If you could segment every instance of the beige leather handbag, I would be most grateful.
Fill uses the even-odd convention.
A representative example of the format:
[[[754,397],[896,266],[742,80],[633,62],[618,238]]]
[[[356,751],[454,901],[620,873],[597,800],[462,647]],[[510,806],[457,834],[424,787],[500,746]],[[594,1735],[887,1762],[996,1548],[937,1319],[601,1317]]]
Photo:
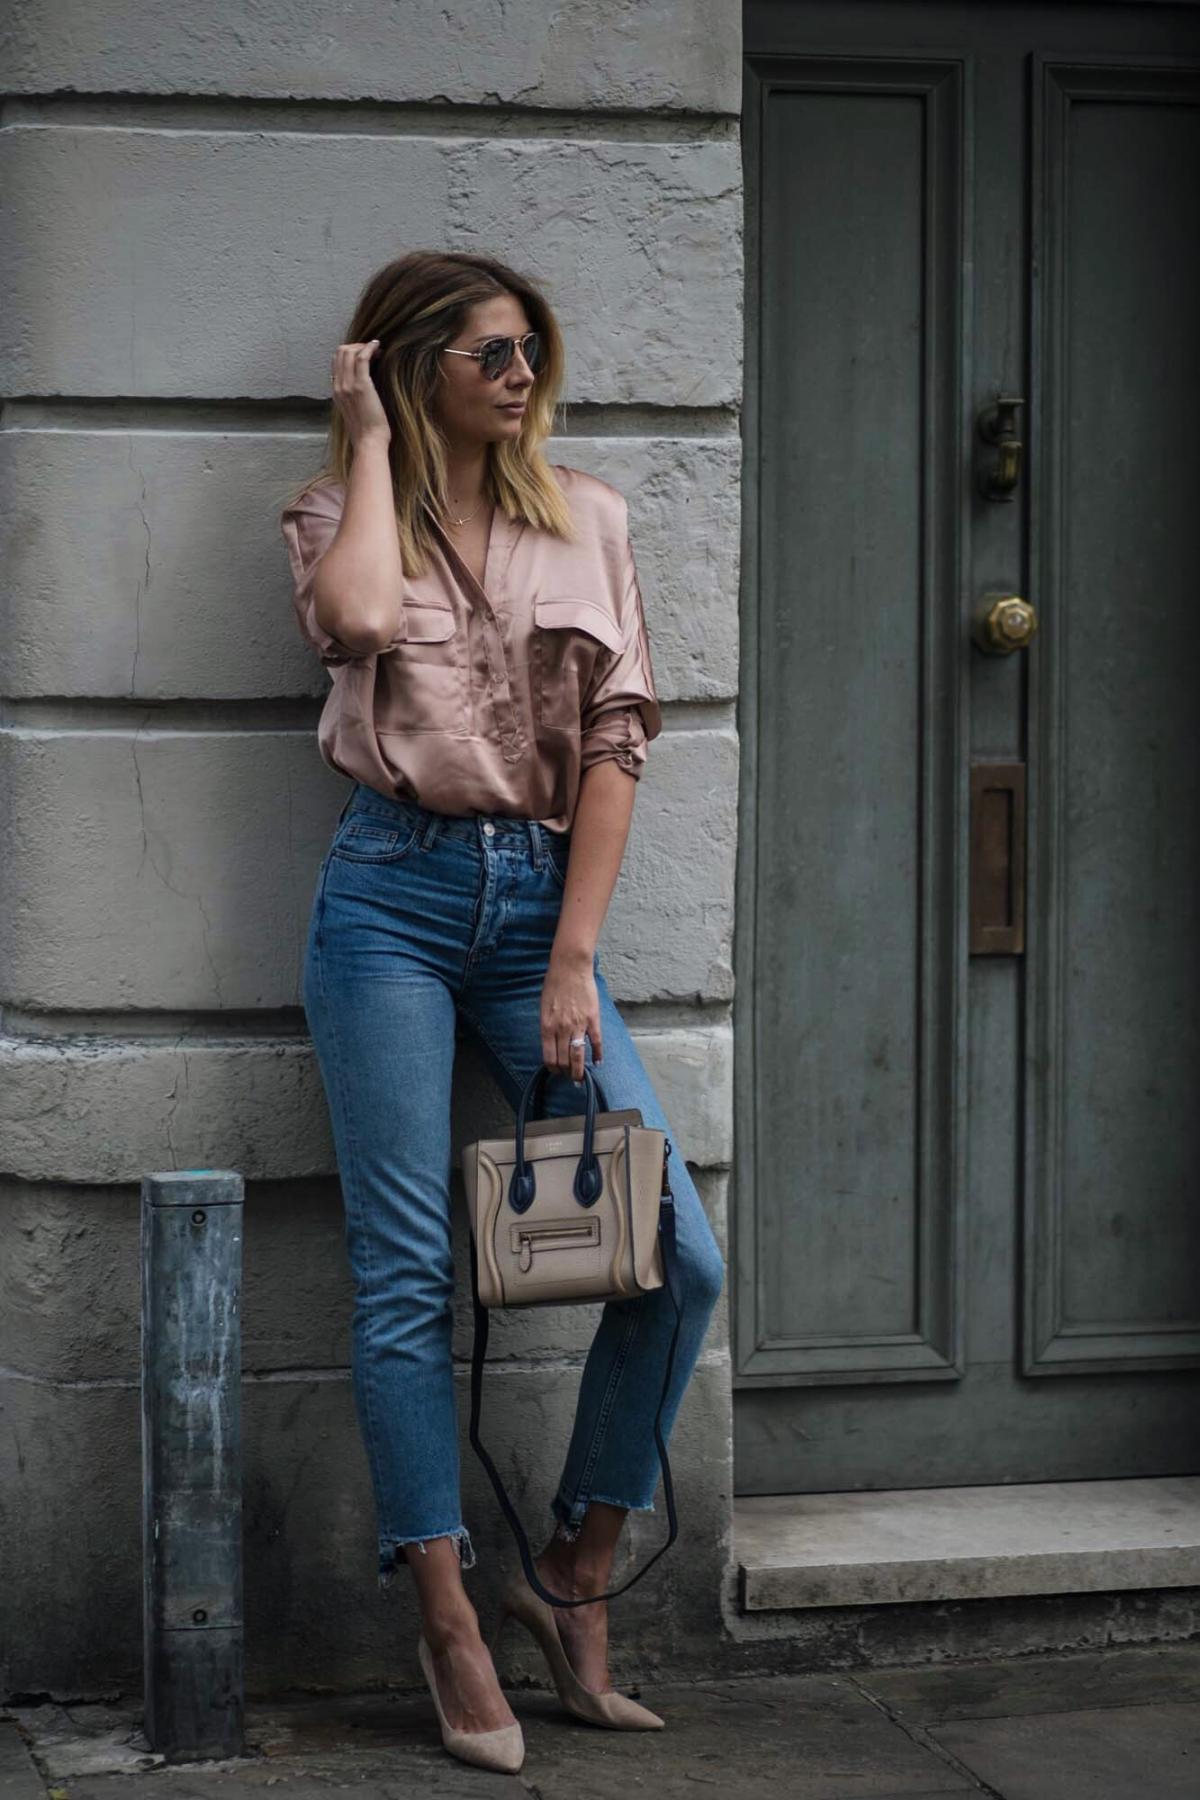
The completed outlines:
[[[625,1591],[677,1537],[677,1522],[669,1465],[660,1425],[662,1405],[668,1390],[681,1318],[674,1211],[667,1166],[671,1148],[666,1132],[644,1126],[640,1109],[608,1110],[601,1084],[585,1066],[586,1111],[578,1115],[529,1119],[531,1104],[540,1104],[550,1066],[544,1064],[532,1075],[520,1099],[514,1136],[476,1140],[462,1149],[462,1169],[470,1219],[472,1285],[475,1323],[470,1440],[487,1471],[518,1542],[527,1579],[542,1598],[558,1606],[577,1605]],[[535,1574],[525,1533],[478,1432],[489,1308],[616,1301],[633,1298],[666,1285],[676,1316],[654,1428],[670,1522],[668,1539],[635,1576],[611,1593],[572,1600],[550,1594]]]

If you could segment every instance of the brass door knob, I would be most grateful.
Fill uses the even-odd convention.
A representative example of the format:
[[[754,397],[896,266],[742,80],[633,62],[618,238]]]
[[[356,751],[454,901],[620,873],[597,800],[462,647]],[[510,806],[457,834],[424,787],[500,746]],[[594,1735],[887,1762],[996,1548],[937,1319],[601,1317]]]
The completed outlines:
[[[972,639],[981,650],[991,654],[1008,654],[1029,644],[1037,628],[1037,617],[1033,605],[1019,596],[1004,594],[987,594],[973,616],[971,631]]]

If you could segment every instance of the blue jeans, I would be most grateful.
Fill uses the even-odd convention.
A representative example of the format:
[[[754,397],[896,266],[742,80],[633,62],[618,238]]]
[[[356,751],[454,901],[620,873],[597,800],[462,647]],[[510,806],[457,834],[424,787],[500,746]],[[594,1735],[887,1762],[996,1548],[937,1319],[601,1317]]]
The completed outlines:
[[[306,945],[302,997],[328,1103],[345,1215],[345,1239],[354,1285],[352,1368],[356,1408],[369,1462],[377,1513],[380,1587],[392,1582],[405,1544],[450,1535],[465,1569],[477,1560],[461,1515],[457,1422],[451,1343],[455,1275],[451,1239],[451,1087],[457,1020],[476,1040],[514,1112],[530,1076],[542,1065],[540,999],[563,897],[570,833],[550,833],[535,821],[503,815],[448,816],[354,783],[319,871]],[[667,1288],[603,1305],[582,1373],[573,1430],[551,1507],[560,1536],[574,1537],[593,1498],[633,1510],[651,1510],[660,1470],[653,1428],[675,1315]],[[670,1132],[683,1318],[661,1424],[667,1440],[723,1283],[724,1262],[675,1132]],[[601,1011],[602,1057],[594,1066],[590,1038],[584,1049],[612,1109],[639,1107],[646,1126],[670,1129],[636,1046],[609,993],[596,953],[593,968]],[[546,1076],[543,1111],[558,1117],[582,1110],[583,1086],[556,1069]]]

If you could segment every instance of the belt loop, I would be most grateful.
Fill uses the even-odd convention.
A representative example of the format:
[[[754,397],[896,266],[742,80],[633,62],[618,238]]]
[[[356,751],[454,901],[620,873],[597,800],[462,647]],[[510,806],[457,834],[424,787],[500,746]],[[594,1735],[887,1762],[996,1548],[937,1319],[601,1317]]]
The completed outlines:
[[[543,862],[544,848],[540,825],[536,819],[531,818],[527,820],[531,844],[533,867],[540,872]]]
[[[441,817],[436,811],[430,810],[422,832],[419,848],[427,851],[433,843],[441,826]]]

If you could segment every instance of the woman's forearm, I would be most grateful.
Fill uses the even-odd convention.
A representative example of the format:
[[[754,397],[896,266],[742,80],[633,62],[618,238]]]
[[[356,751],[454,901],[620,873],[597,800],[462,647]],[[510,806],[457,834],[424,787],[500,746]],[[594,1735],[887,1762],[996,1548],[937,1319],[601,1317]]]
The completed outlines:
[[[610,759],[590,766],[583,774],[572,823],[571,844],[559,921],[551,951],[551,959],[585,962],[590,966],[624,854],[636,792],[637,781]]]
[[[315,617],[324,630],[352,649],[363,654],[383,649],[401,629],[403,573],[395,515],[388,439],[381,435],[364,437],[357,446],[347,482],[344,510],[337,532],[317,567],[313,589]]]

